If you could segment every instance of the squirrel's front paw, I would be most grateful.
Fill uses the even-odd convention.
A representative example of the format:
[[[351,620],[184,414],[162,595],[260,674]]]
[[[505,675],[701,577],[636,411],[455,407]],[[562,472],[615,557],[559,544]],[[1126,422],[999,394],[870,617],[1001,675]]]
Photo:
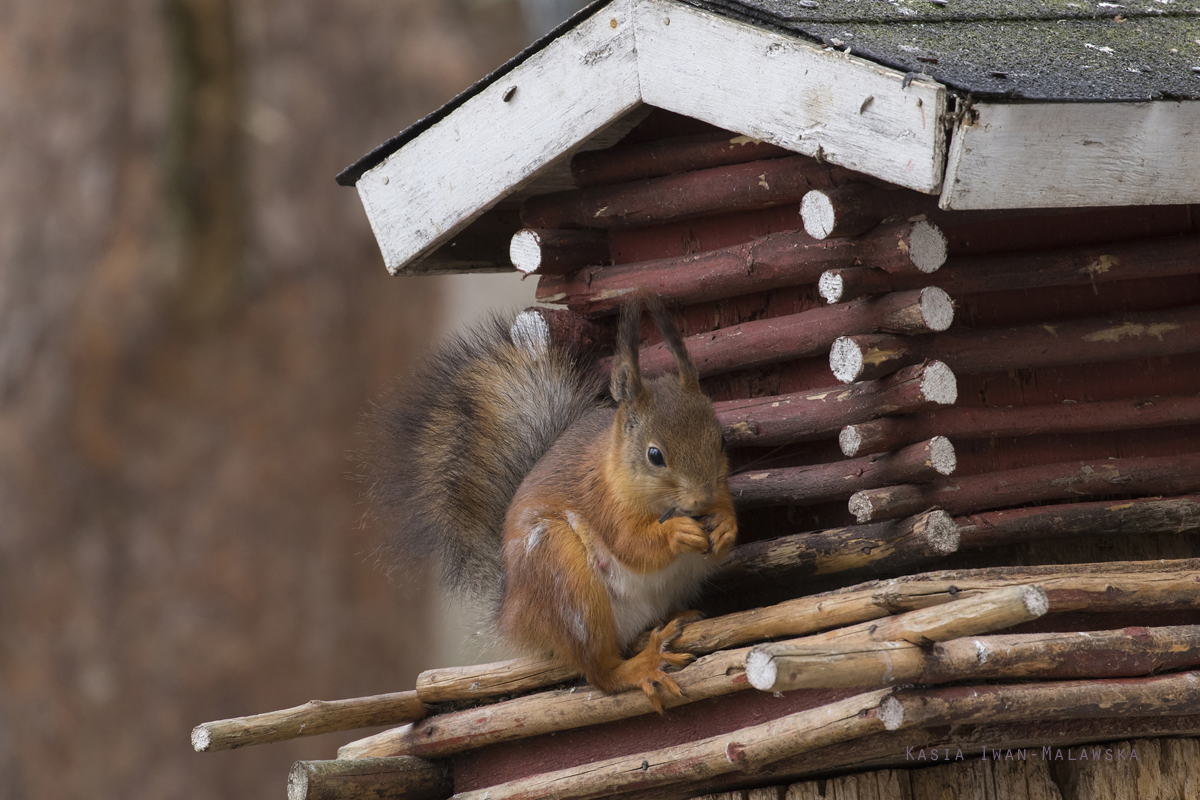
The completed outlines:
[[[701,523],[689,517],[675,517],[663,524],[669,525],[669,544],[671,552],[676,554],[693,553],[708,553],[711,546],[710,536]]]
[[[735,516],[722,512],[715,512],[703,518],[705,530],[709,540],[711,553],[719,557],[723,556],[731,550],[736,542],[738,528]]]

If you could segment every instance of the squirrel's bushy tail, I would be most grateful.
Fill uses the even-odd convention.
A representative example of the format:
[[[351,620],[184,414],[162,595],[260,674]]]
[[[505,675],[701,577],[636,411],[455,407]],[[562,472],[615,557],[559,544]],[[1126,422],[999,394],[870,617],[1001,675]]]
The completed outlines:
[[[488,600],[497,600],[503,585],[502,528],[506,510],[520,484],[538,460],[573,422],[595,407],[602,384],[577,365],[565,349],[551,345],[541,317],[528,312],[513,320],[496,317],[446,342],[411,375],[394,395],[376,407],[369,420],[371,447],[364,459],[368,497],[375,513],[389,528],[388,548],[399,566],[434,555],[440,558],[444,583]]]

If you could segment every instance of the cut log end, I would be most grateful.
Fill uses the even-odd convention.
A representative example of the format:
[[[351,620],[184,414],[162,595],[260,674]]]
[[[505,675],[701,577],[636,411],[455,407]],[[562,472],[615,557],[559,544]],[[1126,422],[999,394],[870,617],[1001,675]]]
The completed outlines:
[[[924,398],[928,401],[944,405],[951,405],[956,402],[958,394],[956,377],[953,372],[945,363],[938,361],[932,361],[925,366],[921,384],[921,391]],[[861,363],[861,353],[859,359]]]
[[[931,331],[939,332],[947,330],[953,321],[954,315],[954,305],[949,295],[942,289],[938,287],[928,287],[921,290],[921,312],[925,323]]]
[[[1039,586],[1028,586],[1022,595],[1022,601],[1026,609],[1033,618],[1041,617],[1049,611],[1049,600],[1044,590]]]
[[[850,337],[840,337],[831,345],[830,358],[830,366],[833,373],[841,383],[851,383],[857,380],[862,373],[864,367],[862,351],[856,342]]]
[[[945,262],[947,258],[947,241],[945,236],[938,227],[928,222],[920,221],[915,224],[909,237],[910,258],[914,266],[923,273],[929,274],[938,270]]]
[[[298,761],[293,766],[289,774],[287,784],[287,796],[288,800],[307,800],[309,788],[309,776],[304,762]]]
[[[958,551],[961,539],[959,528],[952,517],[944,511],[937,509],[926,514],[924,521],[924,536],[932,552],[941,555],[947,555]]]
[[[829,237],[833,232],[836,220],[836,213],[831,199],[818,189],[807,193],[803,198],[801,204],[801,214],[806,233],[815,239],[823,240]]]
[[[519,271],[527,275],[535,274],[541,266],[542,258],[540,236],[536,230],[524,229],[517,232],[510,241],[509,255],[512,265]]]
[[[762,691],[773,691],[778,678],[778,669],[774,658],[771,653],[762,648],[753,648],[746,657],[745,666],[746,675],[751,686]]]
[[[929,443],[930,463],[939,474],[946,476],[954,473],[956,469],[956,454],[952,443],[944,436],[934,436]]]
[[[878,716],[887,731],[894,731],[900,729],[904,721],[904,709],[902,704],[896,697],[888,696],[880,703]]]
[[[195,752],[206,752],[212,744],[212,735],[207,725],[202,724],[195,727],[191,733],[191,742]]]
[[[840,431],[838,439],[841,452],[847,457],[853,457],[857,456],[862,444],[862,437],[855,425],[847,425]]]
[[[524,311],[515,318],[510,329],[510,334],[515,346],[528,352],[536,357],[547,353],[550,345],[550,330],[549,325],[541,315],[535,311]]]
[[[841,275],[835,271],[827,271],[822,274],[818,280],[818,290],[821,297],[829,304],[835,304],[840,302],[844,293],[845,283]]]
[[[872,519],[874,512],[873,504],[870,495],[864,492],[856,492],[848,501],[848,511],[855,516],[857,522],[861,524],[869,521]]]

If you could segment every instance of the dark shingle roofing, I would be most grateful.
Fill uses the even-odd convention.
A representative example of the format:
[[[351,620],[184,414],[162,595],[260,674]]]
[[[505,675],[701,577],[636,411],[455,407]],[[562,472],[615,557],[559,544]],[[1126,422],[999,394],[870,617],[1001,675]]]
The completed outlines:
[[[1200,0],[1140,0],[1136,2],[997,0],[683,0],[695,6],[757,24],[800,33],[901,71],[923,73],[950,87],[979,98],[1049,101],[1133,101],[1200,98]]]

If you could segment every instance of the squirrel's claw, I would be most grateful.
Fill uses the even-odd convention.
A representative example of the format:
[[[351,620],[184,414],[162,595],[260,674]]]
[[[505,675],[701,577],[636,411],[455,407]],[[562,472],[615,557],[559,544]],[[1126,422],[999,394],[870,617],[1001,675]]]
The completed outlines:
[[[710,536],[701,523],[691,517],[674,517],[665,524],[670,525],[669,538],[669,546],[672,552],[677,554],[692,553],[707,553],[711,546]]]

